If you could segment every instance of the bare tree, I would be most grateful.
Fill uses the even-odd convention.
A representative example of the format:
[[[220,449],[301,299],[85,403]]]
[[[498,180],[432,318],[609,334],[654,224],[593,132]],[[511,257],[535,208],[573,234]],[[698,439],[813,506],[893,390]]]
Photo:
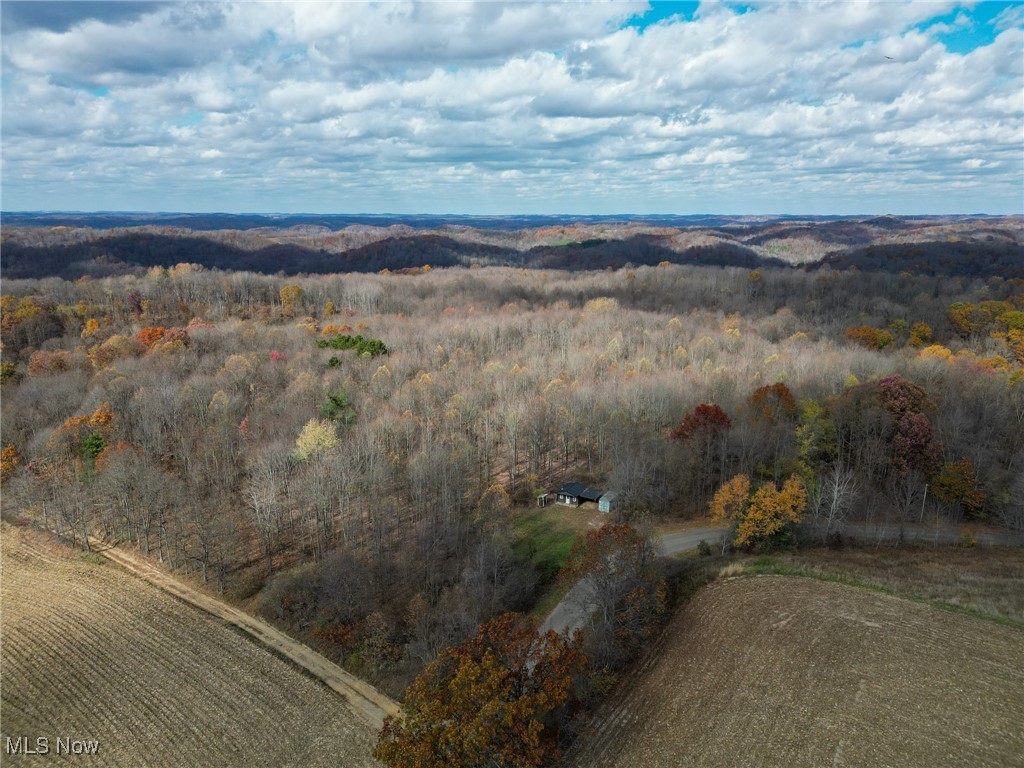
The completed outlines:
[[[243,486],[242,494],[259,536],[263,553],[266,558],[268,575],[273,572],[273,555],[283,528],[282,500],[284,496],[285,476],[287,472],[288,455],[272,449],[261,454],[250,465],[248,475]]]
[[[827,541],[832,533],[842,528],[859,495],[859,483],[852,468],[838,461],[830,467],[809,489],[808,498],[812,524],[819,532],[822,541]]]

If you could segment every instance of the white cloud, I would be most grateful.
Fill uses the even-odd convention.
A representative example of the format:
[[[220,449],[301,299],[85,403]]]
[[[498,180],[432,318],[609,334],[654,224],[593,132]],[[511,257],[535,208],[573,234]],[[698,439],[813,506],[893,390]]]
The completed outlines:
[[[1024,5],[1008,3],[1006,8],[994,19],[993,23],[996,29],[1003,31],[1021,27],[1024,23]]]
[[[868,210],[873,195],[883,209],[895,199],[921,211],[937,202],[976,210],[1019,209],[1024,127],[1022,33],[1008,13],[995,20],[1002,33],[964,56],[947,50],[927,23],[951,11],[953,3],[844,3],[764,3],[744,13],[720,4],[703,4],[693,20],[669,19],[641,30],[621,25],[634,8],[621,4],[493,3],[236,3],[156,6],[146,14],[82,20],[59,32],[23,26],[4,32],[4,193],[8,207],[166,207],[175,200],[210,208],[338,210],[455,209],[531,205],[537,210],[710,210],[799,210],[803,201]],[[956,181],[969,197],[943,197],[941,179]],[[953,24],[964,26],[972,11],[965,7]]]

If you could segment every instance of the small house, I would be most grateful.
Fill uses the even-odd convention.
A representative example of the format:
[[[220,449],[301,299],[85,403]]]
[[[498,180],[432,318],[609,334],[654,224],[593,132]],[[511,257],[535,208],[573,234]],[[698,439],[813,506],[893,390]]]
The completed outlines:
[[[562,486],[557,492],[557,503],[562,505],[571,506],[579,506],[580,502],[580,494],[587,488],[582,483],[574,482]]]
[[[599,511],[603,513],[609,513],[613,511],[615,498],[617,494],[614,492],[607,492],[601,496],[598,505]]]
[[[586,501],[591,501],[595,502],[599,500],[603,493],[600,489],[585,486],[584,484],[577,482],[564,485],[557,491],[557,503],[563,505],[577,507],[582,503]]]

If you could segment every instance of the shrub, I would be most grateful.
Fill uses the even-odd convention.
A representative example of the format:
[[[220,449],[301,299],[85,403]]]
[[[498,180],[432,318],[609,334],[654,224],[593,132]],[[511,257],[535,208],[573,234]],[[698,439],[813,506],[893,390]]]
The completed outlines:
[[[67,371],[70,367],[69,353],[64,350],[49,351],[39,350],[32,353],[28,363],[28,375],[34,377],[53,376]]]
[[[227,595],[229,599],[237,601],[243,601],[259,593],[263,588],[266,580],[263,572],[257,569],[255,570],[248,570],[240,573],[233,579],[229,583],[227,590]]]
[[[278,574],[270,580],[263,593],[261,601],[261,613],[269,618],[282,622],[293,629],[305,629],[312,623],[316,615],[320,580],[318,567],[311,563]]]
[[[339,334],[329,339],[320,339],[315,342],[318,347],[342,350],[355,349],[358,354],[371,356],[386,355],[389,351],[384,342],[378,339],[367,339],[360,335],[352,336],[343,334]]]

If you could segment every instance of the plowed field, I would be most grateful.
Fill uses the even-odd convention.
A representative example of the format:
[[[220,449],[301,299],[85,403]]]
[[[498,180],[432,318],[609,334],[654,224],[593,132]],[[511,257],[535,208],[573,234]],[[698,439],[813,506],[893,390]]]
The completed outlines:
[[[577,768],[776,766],[783,768],[858,766],[913,768],[1024,766],[1024,631],[851,587],[802,578],[763,576],[719,581],[701,590],[673,619],[656,652],[627,691],[597,715],[595,735],[570,762]]]
[[[95,564],[68,550],[50,545],[47,538],[4,524],[2,530],[2,612],[0,618],[2,677],[0,693],[1,753],[8,737],[48,738],[50,754],[35,756],[2,754],[2,765],[39,765],[61,759],[81,766],[375,766],[369,754],[376,735],[345,706],[341,698],[225,625],[109,564]],[[96,756],[55,755],[57,738],[99,741]]]

